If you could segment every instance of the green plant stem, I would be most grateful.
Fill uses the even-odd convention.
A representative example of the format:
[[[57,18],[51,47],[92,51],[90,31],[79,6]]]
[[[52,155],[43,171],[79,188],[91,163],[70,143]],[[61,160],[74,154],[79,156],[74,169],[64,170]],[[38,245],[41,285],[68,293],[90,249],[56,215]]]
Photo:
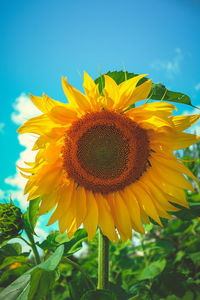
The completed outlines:
[[[39,254],[37,248],[35,244],[34,238],[32,233],[28,232],[28,230],[25,230],[26,233],[30,242],[30,244],[29,244],[32,249],[33,252],[35,257],[36,263],[39,264],[41,263],[40,255]]]
[[[77,269],[84,275],[88,282],[90,288],[92,289],[96,289],[96,287],[94,283],[92,281],[88,276],[87,274],[80,265],[66,257],[64,257],[63,256],[62,261],[69,264],[73,266]]]
[[[100,289],[106,289],[108,288],[108,284],[109,264],[109,241],[107,237],[103,235],[103,234],[99,228],[99,236],[98,255],[98,284],[97,288]]]
[[[21,236],[19,238],[24,241],[27,245],[31,247],[31,244],[25,239]]]

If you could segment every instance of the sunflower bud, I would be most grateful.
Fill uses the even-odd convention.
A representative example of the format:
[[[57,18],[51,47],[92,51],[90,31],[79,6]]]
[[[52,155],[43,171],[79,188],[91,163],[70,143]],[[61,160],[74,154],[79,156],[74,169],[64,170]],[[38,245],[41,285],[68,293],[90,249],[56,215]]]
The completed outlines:
[[[0,203],[0,238],[6,240],[10,239],[11,238],[17,237],[20,232],[23,228],[23,215],[20,209],[14,205],[13,201],[11,199],[10,203]]]

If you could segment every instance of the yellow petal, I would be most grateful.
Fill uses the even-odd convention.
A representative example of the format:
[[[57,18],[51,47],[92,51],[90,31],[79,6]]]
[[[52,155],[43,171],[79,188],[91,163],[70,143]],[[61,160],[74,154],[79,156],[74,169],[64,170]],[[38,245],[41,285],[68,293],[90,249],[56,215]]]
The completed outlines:
[[[29,94],[30,98],[35,106],[42,112],[45,114],[46,113],[50,112],[53,107],[58,106],[63,106],[63,107],[67,106],[67,105],[61,102],[54,100],[46,95],[44,94],[43,93],[43,97],[39,97]]]
[[[151,115],[157,116],[161,118],[168,118],[172,113],[174,108],[175,110],[176,108],[173,104],[169,103],[161,102],[153,102],[151,103],[145,104],[141,106],[135,107],[134,109],[130,110],[128,110],[126,114],[131,116],[135,118],[139,117],[143,119],[147,119],[148,118],[153,116]]]
[[[86,212],[86,195],[84,187],[80,186],[76,189],[76,196],[74,198],[76,213],[76,222],[77,230],[83,222],[85,218]]]
[[[135,194],[137,199],[140,206],[148,216],[149,216],[153,219],[159,224],[162,226],[162,224],[159,217],[158,213],[151,199],[151,198],[145,188],[145,186],[138,182],[135,184],[134,185],[134,194]]]
[[[194,191],[194,189],[191,183],[186,179],[184,175],[181,174],[175,170],[172,170],[172,169],[165,166],[159,162],[158,162],[152,157],[149,159],[153,169],[156,171],[163,180],[179,188],[185,189],[189,190]]]
[[[44,98],[36,96],[29,94],[29,96],[34,105],[38,108],[41,112],[46,113],[46,110],[43,99]]]
[[[191,178],[199,184],[199,182],[198,180],[186,166],[180,162],[175,158],[176,159],[169,159],[169,157],[163,157],[165,156],[157,153],[152,153],[153,158],[159,163],[163,164],[171,169],[175,170],[186,175]]]
[[[96,193],[95,195],[99,213],[99,225],[104,235],[108,237],[111,241],[114,241],[118,242],[118,238],[117,234],[115,230],[113,218],[111,213],[110,208],[105,198],[99,193],[98,194]]]
[[[186,199],[185,200],[184,202],[182,199],[178,198],[176,198],[168,194],[166,194],[166,196],[169,202],[170,200],[171,203],[175,203],[187,208],[189,208],[189,206]]]
[[[130,106],[132,104],[142,100],[145,100],[148,96],[151,90],[152,80],[147,80],[147,81],[140,85],[136,87],[134,91],[133,92],[132,96],[134,100],[134,101],[133,103],[130,99],[129,103],[127,103],[127,106]]]
[[[160,118],[157,116],[153,116],[147,119],[142,119],[141,117],[140,121],[138,118],[137,122],[142,128],[147,129],[151,129],[155,130],[159,129],[163,127],[168,127],[173,128],[173,123],[168,119]]]
[[[56,162],[56,160],[60,157],[62,149],[63,146],[61,144],[51,143],[47,148],[44,155],[45,159],[48,163],[52,163]]]
[[[19,134],[28,133],[33,133],[41,135],[49,131],[54,127],[55,127],[55,123],[51,120],[50,120],[48,116],[43,114],[43,115],[36,117],[30,119],[23,124],[17,131]]]
[[[66,125],[67,123],[71,123],[76,120],[77,120],[78,117],[76,112],[68,108],[67,108],[60,106],[55,106],[48,114],[49,118],[54,122],[62,125]]]
[[[119,90],[120,94],[118,103],[116,102],[115,108],[119,109],[120,108],[124,108],[130,105],[129,103],[133,104],[134,103],[133,94],[135,90],[136,86],[140,79],[146,76],[148,74],[142,74],[144,75],[139,75],[132,78],[123,82],[119,85]]]
[[[62,167],[59,164],[55,163],[53,164],[51,166],[51,164],[43,166],[40,171],[38,171],[36,175],[34,177],[34,184],[37,188],[35,192],[41,194],[39,195],[43,195],[51,191],[57,187],[62,181],[63,177],[64,176]]]
[[[100,96],[98,85],[93,80],[85,71],[84,73],[84,80],[83,87],[87,96],[90,100],[90,103],[93,109],[99,111],[98,107],[99,107],[98,103],[98,99]]]
[[[85,112],[90,111],[91,109],[90,105],[85,95],[83,94],[79,91],[73,87],[67,82],[65,78],[62,78],[62,84],[64,92],[67,98],[69,103],[72,107],[80,109],[84,111]]]
[[[87,213],[84,222],[84,226],[86,230],[88,233],[88,241],[90,241],[94,236],[96,232],[98,223],[98,209],[95,197],[91,191],[87,191],[86,195],[86,199]]]
[[[166,211],[176,211],[180,209],[178,209],[169,203],[167,198],[165,197],[165,193],[162,192],[158,186],[156,186],[152,181],[151,183],[150,177],[149,179],[147,175],[147,179],[145,181],[142,176],[141,181],[149,188],[148,191],[148,192],[152,194],[152,198],[153,200],[155,199],[154,203],[159,203],[159,206],[163,207]],[[159,181],[158,184],[159,186]]]
[[[91,90],[92,92],[96,89],[97,85],[96,84],[90,76],[84,71],[84,80],[83,87],[85,91],[86,94],[89,95],[91,94]]]
[[[65,134],[65,133],[71,124],[68,124],[68,126],[62,127],[57,127],[53,128],[48,132],[47,132],[39,137],[36,141],[34,145],[32,150],[36,150],[38,149],[45,148],[47,144],[51,142],[55,142],[60,139],[64,138]]]
[[[120,235],[123,234],[124,240],[131,239],[132,237],[132,230],[130,218],[129,213],[125,204],[119,192],[117,192],[112,195],[113,194],[109,194],[106,196],[110,195],[109,204],[111,204],[111,209],[112,213],[114,213],[116,221],[116,226],[120,233]]]
[[[200,116],[200,114],[196,114],[198,115],[185,115],[175,116],[171,117],[171,119],[173,123],[175,128],[178,132],[183,131],[191,126],[198,121],[198,120]]]
[[[112,108],[113,104],[118,102],[119,94],[119,89],[117,84],[116,83],[110,76],[104,75],[105,81],[105,86],[103,90],[103,93],[105,97],[106,101],[106,105],[108,108]]]
[[[50,209],[51,209],[56,205],[58,196],[57,191],[58,190],[54,190],[54,191],[48,194],[45,194],[42,198],[42,199],[39,210],[39,215],[42,215],[48,213]]]
[[[51,225],[52,224],[56,221],[60,219],[61,219],[61,217],[65,216],[69,207],[71,203],[73,190],[74,185],[72,181],[69,185],[67,184],[63,184],[59,190],[58,204],[56,208],[51,216],[47,225]],[[64,229],[63,233],[65,231]]]
[[[132,193],[130,188],[128,187],[127,187],[122,191],[121,192],[122,196],[127,207],[130,215],[133,226],[134,229],[139,232],[143,234],[145,233],[144,228],[143,229],[140,213],[140,208],[137,200],[134,194]]]
[[[200,138],[197,136],[193,134],[185,133],[178,133],[178,134],[170,129],[166,128],[165,132],[166,133],[154,132],[149,133],[152,145],[162,145],[166,146],[170,149],[172,150],[176,150],[183,149],[197,142]]]
[[[180,204],[183,206],[188,206],[185,194],[183,189],[177,187],[172,184],[169,183],[165,180],[161,179],[160,175],[152,169],[151,172],[151,179],[154,183],[156,187],[162,189],[163,192],[168,201],[170,201],[167,196],[168,195],[176,199],[177,199],[178,202]],[[173,201],[173,202],[178,203],[174,201]]]

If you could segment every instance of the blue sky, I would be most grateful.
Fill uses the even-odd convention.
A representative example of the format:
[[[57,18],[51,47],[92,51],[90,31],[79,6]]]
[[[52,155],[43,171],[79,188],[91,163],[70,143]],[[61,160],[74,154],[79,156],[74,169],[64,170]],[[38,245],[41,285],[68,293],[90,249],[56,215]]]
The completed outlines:
[[[199,58],[200,48],[199,31],[200,3],[194,0],[142,1],[129,0],[125,1],[112,0],[92,1],[69,1],[65,0],[55,1],[22,1],[11,1],[0,1],[0,25],[1,41],[0,54],[1,66],[0,71],[1,93],[0,128],[1,155],[0,194],[1,198],[11,195],[25,207],[25,201],[22,193],[23,183],[16,174],[16,161],[21,157],[29,157],[26,147],[31,144],[33,137],[19,140],[16,131],[21,123],[37,112],[30,105],[27,97],[28,93],[40,96],[43,92],[55,99],[62,101],[66,101],[61,85],[61,75],[67,76],[71,84],[82,90],[82,80],[79,74],[85,70],[94,78],[99,77],[98,64],[103,74],[109,70],[121,70],[124,64],[127,71],[138,73],[148,73],[153,82],[162,82],[171,90],[180,91],[189,95],[194,105],[198,106],[200,102],[200,62]],[[179,114],[184,111],[193,112],[192,108],[179,105]]]

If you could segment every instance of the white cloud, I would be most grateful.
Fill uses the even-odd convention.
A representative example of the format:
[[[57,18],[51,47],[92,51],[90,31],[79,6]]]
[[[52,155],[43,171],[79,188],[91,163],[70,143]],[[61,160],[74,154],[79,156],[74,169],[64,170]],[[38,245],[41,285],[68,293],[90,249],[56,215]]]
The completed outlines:
[[[12,121],[16,124],[21,125],[29,118],[34,117],[41,114],[41,113],[32,103],[29,98],[26,94],[22,93],[19,97],[14,100],[13,106],[14,110],[11,116]],[[26,199],[27,198],[23,193],[24,188],[27,181],[24,177],[22,177],[18,169],[16,167],[16,174],[12,175],[5,178],[5,183],[15,188],[13,189],[9,189],[5,191],[8,200],[10,196],[13,200],[17,200],[19,203],[21,208],[24,209],[28,206]],[[23,167],[28,167],[24,162],[33,162],[35,158],[37,151],[32,151],[32,148],[36,139],[38,137],[32,134],[26,133],[25,134],[19,135],[18,138],[20,144],[26,148],[19,155],[16,165]]]
[[[0,133],[4,133],[4,131],[5,123],[1,122],[3,123],[0,123]]]
[[[175,51],[174,57],[173,57],[169,60],[162,60],[158,59],[154,61],[151,65],[152,68],[158,71],[162,70],[166,72],[166,76],[172,79],[174,76],[180,72],[180,64],[183,59],[183,54],[181,49],[180,48],[176,48]]]
[[[195,85],[195,89],[196,91],[200,91],[200,82]]]
[[[25,93],[23,93],[17,98],[16,98],[13,104],[14,111],[11,115],[11,117],[12,121],[16,124],[21,125],[27,120],[30,118],[34,117],[41,114],[41,113],[33,104],[29,98]]]
[[[5,183],[11,187],[5,190],[0,190],[0,200],[4,200],[9,201],[10,197],[14,202],[15,200],[18,202],[21,209],[26,209],[28,205],[27,198],[24,194],[24,188],[27,181],[24,177],[22,177],[18,169],[16,167],[16,173],[6,178],[5,179]],[[11,120],[16,124],[21,125],[28,119],[40,115],[41,113],[32,103],[29,98],[26,94],[22,93],[19,97],[14,100],[13,106],[14,110],[11,115]],[[33,146],[37,138],[37,135],[32,134],[24,133],[26,134],[18,135],[18,139],[20,144],[26,148],[20,153],[19,152],[19,157],[17,161],[16,160],[16,165],[23,167],[28,167],[24,162],[33,162],[38,151],[32,151]],[[42,227],[42,224],[38,221],[35,230],[37,237],[35,237],[35,240],[40,242],[45,239],[48,234],[49,228],[46,232]],[[28,246],[22,241],[20,241],[23,247],[23,250],[26,251],[30,250]],[[0,132],[1,130],[1,122],[0,124]],[[14,242],[15,238],[11,241]],[[18,239],[15,241],[19,242]]]
[[[2,190],[0,190],[0,200],[6,199],[5,198],[5,192]]]

